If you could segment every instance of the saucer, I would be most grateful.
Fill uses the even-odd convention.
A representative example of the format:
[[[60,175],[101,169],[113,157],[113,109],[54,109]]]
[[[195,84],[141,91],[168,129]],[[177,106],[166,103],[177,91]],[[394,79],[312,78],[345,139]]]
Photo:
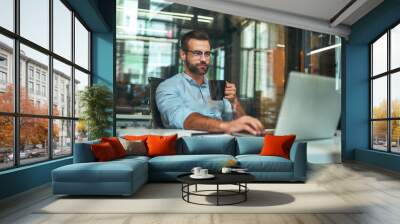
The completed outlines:
[[[192,174],[191,176],[190,174],[190,178],[197,179],[210,179],[215,177],[215,176],[211,174],[203,175],[196,175]]]
[[[239,173],[249,173],[248,170],[249,169],[243,168],[235,168],[237,169],[232,169],[232,172]]]

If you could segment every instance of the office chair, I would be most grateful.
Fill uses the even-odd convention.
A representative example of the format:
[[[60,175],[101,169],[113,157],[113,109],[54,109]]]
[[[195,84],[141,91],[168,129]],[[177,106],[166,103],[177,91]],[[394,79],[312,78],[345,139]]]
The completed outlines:
[[[149,77],[148,79],[150,87],[150,97],[149,102],[150,110],[152,117],[152,119],[151,124],[152,128],[165,128],[162,123],[161,116],[159,111],[157,107],[156,100],[155,101],[156,90],[158,86],[161,82],[165,80],[165,79],[154,77]]]

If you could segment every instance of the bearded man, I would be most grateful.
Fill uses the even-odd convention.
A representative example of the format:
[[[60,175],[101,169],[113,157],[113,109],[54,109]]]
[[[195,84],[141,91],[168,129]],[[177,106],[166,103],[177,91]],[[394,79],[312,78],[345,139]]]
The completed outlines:
[[[177,74],[161,83],[156,90],[156,103],[161,115],[161,119],[165,128],[198,130],[216,133],[232,133],[244,131],[256,135],[262,134],[263,130],[263,126],[260,121],[255,118],[246,115],[236,95],[236,88],[235,84],[227,82],[225,89],[225,98],[221,101],[213,101],[210,96],[209,84],[206,76],[212,55],[210,39],[206,33],[199,31],[191,31],[182,36],[180,43],[180,58],[184,63],[184,72]]]

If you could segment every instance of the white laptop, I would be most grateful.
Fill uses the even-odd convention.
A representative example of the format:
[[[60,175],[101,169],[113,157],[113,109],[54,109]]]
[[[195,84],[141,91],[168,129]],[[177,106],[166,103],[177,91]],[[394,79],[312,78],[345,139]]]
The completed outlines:
[[[288,82],[278,118],[277,125],[274,131],[274,135],[279,135],[296,134],[296,140],[310,140],[328,138],[333,137],[337,127],[340,118],[341,108],[341,97],[340,88],[337,88],[334,78],[295,72],[290,72]]]

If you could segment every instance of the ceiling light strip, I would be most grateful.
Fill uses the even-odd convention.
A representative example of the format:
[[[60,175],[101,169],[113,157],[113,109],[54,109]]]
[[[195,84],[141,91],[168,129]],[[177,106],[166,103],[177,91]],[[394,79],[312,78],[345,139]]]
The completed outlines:
[[[321,52],[336,48],[341,46],[340,42],[339,44],[337,44],[333,45],[318,49],[312,51],[306,54],[309,56],[314,54],[321,53]]]

